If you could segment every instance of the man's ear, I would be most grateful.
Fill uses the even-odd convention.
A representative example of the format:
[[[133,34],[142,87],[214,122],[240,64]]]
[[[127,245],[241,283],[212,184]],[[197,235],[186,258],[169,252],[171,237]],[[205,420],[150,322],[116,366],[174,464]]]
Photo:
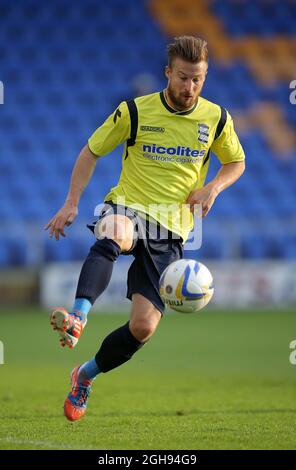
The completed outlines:
[[[168,80],[170,77],[170,73],[171,71],[168,65],[167,67],[166,65],[165,70],[165,75]]]

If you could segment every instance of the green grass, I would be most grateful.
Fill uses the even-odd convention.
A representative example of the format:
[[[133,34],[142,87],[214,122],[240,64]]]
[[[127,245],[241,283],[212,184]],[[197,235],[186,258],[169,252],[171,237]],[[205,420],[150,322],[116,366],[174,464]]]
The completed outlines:
[[[0,366],[0,449],[241,449],[296,449],[296,367],[289,363],[289,342],[296,338],[296,315],[288,311],[241,312],[205,311],[194,315],[166,314],[152,340],[129,362],[110,373],[100,375],[95,382],[86,415],[80,422],[70,423],[62,416],[63,401],[69,390],[69,373],[74,366],[92,357],[106,334],[126,321],[126,315],[90,315],[89,322],[77,348],[71,351],[60,348],[56,335],[49,329],[48,314],[38,310],[22,312],[9,311],[0,313],[0,338],[5,346],[5,364]]]

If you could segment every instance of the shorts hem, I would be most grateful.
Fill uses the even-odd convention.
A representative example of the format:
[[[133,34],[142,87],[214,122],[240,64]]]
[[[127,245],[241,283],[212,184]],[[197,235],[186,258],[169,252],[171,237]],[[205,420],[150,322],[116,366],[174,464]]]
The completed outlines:
[[[165,307],[165,306],[160,308],[160,306],[154,301],[149,298],[148,297],[145,293],[140,291],[141,290],[135,290],[137,291],[128,292],[126,296],[131,302],[132,300],[132,295],[135,294],[140,294],[144,297],[150,302],[151,302],[156,309],[161,313],[161,317],[162,316],[164,315]]]

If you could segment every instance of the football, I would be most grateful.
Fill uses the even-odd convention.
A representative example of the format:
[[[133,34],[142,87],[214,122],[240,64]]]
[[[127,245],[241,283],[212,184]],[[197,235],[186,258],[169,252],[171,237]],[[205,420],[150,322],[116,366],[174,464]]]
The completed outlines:
[[[202,309],[208,304],[214,293],[213,280],[211,273],[205,265],[197,261],[190,259],[181,259],[170,264],[161,275],[159,286],[160,294],[165,304],[175,311],[182,313],[192,313]]]

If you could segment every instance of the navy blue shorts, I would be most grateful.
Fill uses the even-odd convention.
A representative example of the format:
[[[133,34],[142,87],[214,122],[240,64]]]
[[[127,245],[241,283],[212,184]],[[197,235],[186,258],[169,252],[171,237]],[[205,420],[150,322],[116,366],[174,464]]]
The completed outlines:
[[[104,206],[98,220],[88,226],[93,232],[96,223],[111,213],[119,213],[127,216],[133,223],[135,233],[133,247],[127,252],[123,252],[122,255],[132,255],[134,259],[128,271],[127,288],[127,298],[132,300],[132,295],[138,293],[142,295],[146,298],[163,314],[165,309],[165,305],[160,296],[159,291],[159,280],[162,273],[169,264],[183,257],[183,249],[181,237],[166,230],[158,223],[149,223],[133,210],[124,206],[116,205],[111,202],[106,202],[106,206]]]

